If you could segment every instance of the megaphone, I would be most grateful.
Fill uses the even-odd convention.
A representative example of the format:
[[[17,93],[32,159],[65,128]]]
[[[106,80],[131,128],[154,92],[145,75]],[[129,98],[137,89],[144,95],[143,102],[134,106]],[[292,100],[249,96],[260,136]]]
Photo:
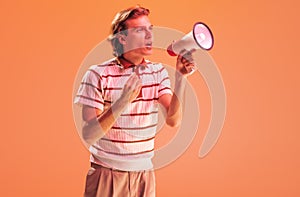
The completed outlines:
[[[179,54],[183,49],[190,50],[194,49],[198,49],[200,48],[205,50],[209,50],[213,47],[214,41],[213,35],[211,31],[207,25],[201,22],[194,23],[193,30],[180,39],[181,40],[176,41],[168,46],[167,51],[171,56],[175,56]]]

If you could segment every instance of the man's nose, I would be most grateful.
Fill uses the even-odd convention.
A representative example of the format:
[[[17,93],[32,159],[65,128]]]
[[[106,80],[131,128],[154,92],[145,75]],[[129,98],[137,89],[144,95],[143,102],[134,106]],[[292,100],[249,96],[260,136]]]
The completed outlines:
[[[153,35],[152,30],[147,29],[146,32],[146,38],[148,39],[153,37]]]

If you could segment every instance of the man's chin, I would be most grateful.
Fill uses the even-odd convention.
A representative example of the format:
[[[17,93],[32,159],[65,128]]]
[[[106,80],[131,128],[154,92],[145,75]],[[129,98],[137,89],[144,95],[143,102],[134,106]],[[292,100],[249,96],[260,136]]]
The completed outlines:
[[[152,47],[151,49],[149,48],[147,48],[143,50],[144,55],[152,55],[153,53]]]
[[[141,49],[129,51],[130,53],[138,55],[147,56],[154,54],[153,53],[152,47],[151,49],[149,48],[139,48]]]

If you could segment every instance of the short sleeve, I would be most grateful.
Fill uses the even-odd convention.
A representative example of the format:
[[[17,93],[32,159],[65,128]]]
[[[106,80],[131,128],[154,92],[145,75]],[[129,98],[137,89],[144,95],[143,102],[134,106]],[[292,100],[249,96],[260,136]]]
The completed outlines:
[[[101,81],[101,76],[94,67],[91,67],[85,74],[82,80],[80,85],[76,97],[75,95],[74,103],[84,105],[86,105],[97,108],[103,111],[104,105],[103,93],[103,89]]]
[[[160,79],[159,85],[158,96],[159,97],[165,94],[173,94],[172,90],[171,89],[171,84],[169,76],[167,71],[163,66],[160,73],[160,75],[159,79]]]

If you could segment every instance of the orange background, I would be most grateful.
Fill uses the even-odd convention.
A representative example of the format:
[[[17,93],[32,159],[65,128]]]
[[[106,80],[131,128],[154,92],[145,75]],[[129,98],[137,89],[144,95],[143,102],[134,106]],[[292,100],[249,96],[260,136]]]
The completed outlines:
[[[208,91],[203,81],[197,90],[201,98],[201,124],[193,142],[186,152],[177,160],[168,166],[156,171],[157,189],[157,196],[265,196],[300,196],[300,167],[299,100],[299,41],[299,4],[297,0],[274,1],[249,1],[212,1],[186,0],[179,3],[165,0],[141,1],[132,0],[90,1],[47,1],[29,0],[27,1],[1,1],[0,5],[1,37],[1,125],[1,141],[0,196],[82,196],[85,178],[89,166],[88,159],[89,155],[78,136],[72,116],[72,91],[74,79],[82,61],[88,52],[108,35],[108,29],[113,16],[118,11],[138,3],[152,10],[150,17],[154,25],[169,27],[185,32],[189,32],[194,22],[203,21],[211,27],[215,37],[215,46],[210,52],[221,72],[227,92],[227,114],[221,137],[212,151],[203,159],[198,158],[198,151],[208,126],[210,113],[210,103]],[[196,74],[191,80],[197,80]]]

